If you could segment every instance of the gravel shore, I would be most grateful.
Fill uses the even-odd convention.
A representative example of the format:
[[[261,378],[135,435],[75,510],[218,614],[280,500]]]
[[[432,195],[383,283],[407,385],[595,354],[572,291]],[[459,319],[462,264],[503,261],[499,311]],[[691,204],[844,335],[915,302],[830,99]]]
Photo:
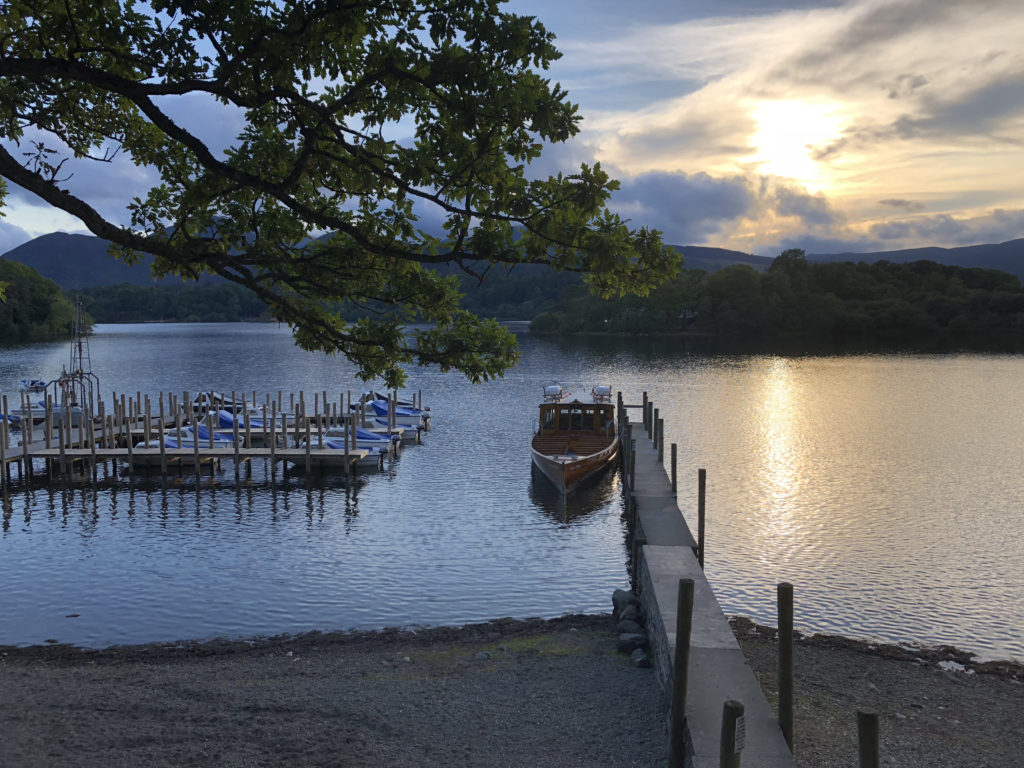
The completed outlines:
[[[634,667],[616,648],[614,621],[608,616],[570,616],[552,620],[503,620],[465,627],[367,633],[322,633],[241,641],[144,645],[88,651],[62,646],[0,649],[0,764],[6,768],[153,766],[409,766],[665,766],[667,758],[666,710],[652,670]],[[1024,767],[1024,667],[1011,664],[973,665],[969,656],[951,649],[911,649],[867,644],[836,637],[800,637],[796,649],[796,752],[798,765],[813,768],[857,765],[856,709],[865,706],[880,711],[883,765],[911,768]],[[733,622],[739,641],[770,700],[775,700],[775,631],[740,619]]]

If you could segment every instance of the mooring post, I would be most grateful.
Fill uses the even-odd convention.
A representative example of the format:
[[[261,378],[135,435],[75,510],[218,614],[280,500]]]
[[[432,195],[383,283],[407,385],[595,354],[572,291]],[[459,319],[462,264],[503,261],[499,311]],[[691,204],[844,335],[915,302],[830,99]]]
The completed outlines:
[[[676,642],[672,669],[673,673],[670,718],[670,733],[669,768],[683,768],[685,760],[686,703],[692,620],[695,586],[694,579],[679,579],[677,601]]]
[[[741,752],[745,743],[745,733],[744,706],[742,702],[735,700],[728,700],[724,703],[723,710],[720,744],[720,757],[719,764],[720,768],[740,768],[741,762]]]
[[[671,443],[670,449],[671,459],[671,485],[673,494],[677,494],[678,490],[677,458],[677,443]]]
[[[790,752],[794,751],[794,734],[793,705],[794,683],[794,639],[793,622],[794,618],[793,587],[791,583],[784,582],[777,585],[777,596],[779,653],[778,660],[778,720]]]
[[[698,562],[703,570],[705,562],[705,532],[706,528],[705,507],[706,483],[706,469],[698,469]]]
[[[880,768],[879,727],[878,712],[868,709],[858,709],[857,714],[859,757],[859,768]]]
[[[647,543],[646,538],[642,535],[634,535],[631,547],[631,585],[635,593],[639,594],[640,590],[640,562],[642,555],[642,549]]]
[[[659,464],[663,463],[664,459],[664,418],[658,418],[658,436],[657,440],[658,458]]]
[[[9,411],[8,412],[7,396],[3,396],[3,417],[0,421],[0,485],[6,493],[6,489],[8,470],[8,464],[6,460],[6,452],[8,437],[8,424],[7,419]]]
[[[642,398],[642,420],[645,430],[648,429],[648,392],[644,390]]]
[[[653,447],[657,448],[658,442],[658,434],[659,416],[660,408],[653,408],[653,414],[651,424],[651,430],[650,435]]]
[[[635,452],[636,444],[636,440],[631,440],[629,473],[630,477],[629,485],[631,495],[635,487],[635,481],[636,459]]]

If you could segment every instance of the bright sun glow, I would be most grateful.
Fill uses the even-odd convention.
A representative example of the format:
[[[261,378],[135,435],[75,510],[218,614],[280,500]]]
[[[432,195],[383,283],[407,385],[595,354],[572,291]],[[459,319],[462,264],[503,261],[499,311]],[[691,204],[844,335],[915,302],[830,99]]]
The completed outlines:
[[[823,186],[822,164],[812,156],[839,138],[841,134],[841,122],[836,105],[798,100],[756,101],[750,112],[757,125],[757,130],[751,140],[757,152],[752,158],[762,173],[792,178],[812,188]]]

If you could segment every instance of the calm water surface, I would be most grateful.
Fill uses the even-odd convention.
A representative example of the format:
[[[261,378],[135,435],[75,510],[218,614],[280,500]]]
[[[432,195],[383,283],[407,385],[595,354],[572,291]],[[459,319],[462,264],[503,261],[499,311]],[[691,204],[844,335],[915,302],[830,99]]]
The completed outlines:
[[[953,643],[986,657],[1024,659],[1024,486],[1020,472],[1024,453],[1024,355],[731,356],[689,354],[675,343],[538,339],[523,335],[523,362],[502,379],[479,387],[432,369],[411,371],[410,389],[420,389],[436,417],[422,445],[411,446],[382,472],[367,473],[350,485],[329,477],[312,482],[258,465],[238,484],[229,461],[216,479],[138,482],[101,476],[98,485],[16,487],[4,503],[0,540],[0,644],[31,644],[53,639],[87,646],[340,628],[443,623],[609,610],[611,591],[627,584],[620,486],[611,473],[566,504],[531,472],[527,448],[541,385],[557,380],[569,388],[607,382],[635,403],[645,389],[666,417],[666,441],[679,444],[680,506],[693,522],[697,468],[708,469],[708,574],[724,609],[773,623],[775,583],[794,582],[800,628],[901,641]],[[89,350],[104,393],[221,390],[357,392],[363,388],[346,361],[296,350],[287,331],[272,325],[99,325]],[[19,378],[56,375],[69,356],[66,343],[4,350],[0,354],[0,391],[14,393]]]

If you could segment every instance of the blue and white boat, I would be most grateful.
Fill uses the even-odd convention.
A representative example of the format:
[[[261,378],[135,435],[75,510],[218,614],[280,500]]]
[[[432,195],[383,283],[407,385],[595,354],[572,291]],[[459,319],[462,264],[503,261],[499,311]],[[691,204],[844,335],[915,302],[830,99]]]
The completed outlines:
[[[396,425],[426,427],[429,423],[431,415],[428,411],[414,408],[410,406],[396,406],[394,410],[393,420]],[[390,411],[388,400],[372,400],[366,404],[378,418],[387,419]]]
[[[381,466],[384,458],[390,450],[390,441],[375,441],[379,443],[388,443],[388,445],[375,445],[371,447],[360,445],[352,446],[351,442],[348,443],[347,450],[351,452],[359,451],[361,453],[365,451],[364,455],[356,459],[356,464],[362,466]],[[325,437],[321,439],[312,437],[309,446],[311,450],[327,449],[327,450],[343,452],[346,450],[346,441],[342,438],[334,437]],[[306,440],[299,443],[298,448],[306,449]]]

